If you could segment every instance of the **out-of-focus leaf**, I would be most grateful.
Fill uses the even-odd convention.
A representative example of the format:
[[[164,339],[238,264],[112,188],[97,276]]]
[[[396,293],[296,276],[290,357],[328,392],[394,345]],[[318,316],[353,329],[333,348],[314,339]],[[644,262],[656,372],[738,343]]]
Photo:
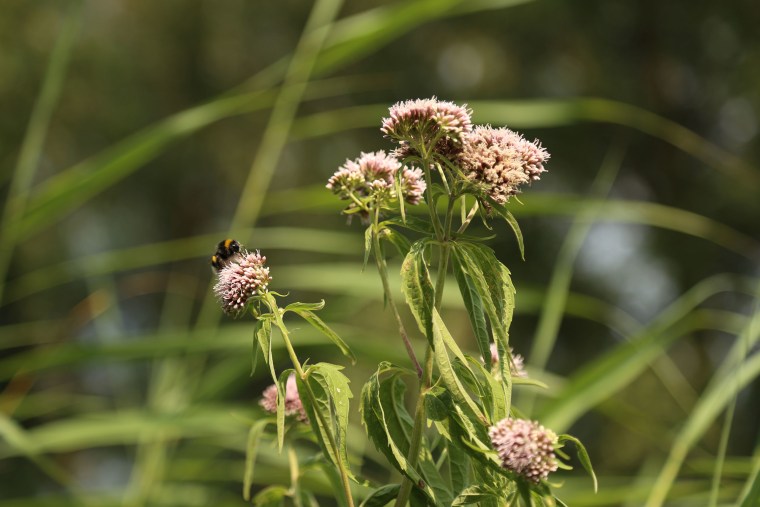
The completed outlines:
[[[251,498],[251,488],[253,484],[255,461],[260,437],[267,424],[272,422],[268,419],[262,419],[253,424],[250,429],[246,449],[246,462],[244,475],[243,494],[243,498],[248,502]]]
[[[594,492],[598,492],[598,482],[588,453],[584,445],[576,438],[566,434],[558,435],[558,441],[561,443],[565,441],[569,441],[575,444],[577,451],[577,456],[583,467],[589,474],[593,480],[594,488]]]
[[[256,507],[279,507],[285,505],[285,499],[288,495],[288,491],[285,487],[277,485],[273,485],[265,488],[257,494],[255,496],[252,501]]]

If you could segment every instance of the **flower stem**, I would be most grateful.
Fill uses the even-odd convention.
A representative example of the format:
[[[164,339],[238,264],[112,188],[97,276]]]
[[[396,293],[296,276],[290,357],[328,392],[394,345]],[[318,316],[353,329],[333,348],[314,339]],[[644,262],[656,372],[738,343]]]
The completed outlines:
[[[317,407],[317,399],[309,383],[289,338],[289,333],[283,321],[281,312],[273,295],[269,292],[266,296],[266,301],[272,312],[275,318],[276,324],[281,333],[287,350],[296,373],[303,382],[306,387],[308,396],[313,407]],[[341,480],[348,507],[354,507],[354,503],[350,487],[350,481],[344,465],[340,458],[340,452],[334,436],[330,430],[331,426],[320,411],[316,409],[314,411],[328,438],[328,444],[332,450]]]
[[[382,283],[386,301],[391,308],[399,327],[399,332],[411,361],[417,372],[418,378],[421,379],[423,375],[423,371],[419,363],[410,341],[399,312],[395,304],[390,287],[388,279],[387,266],[384,256],[382,254],[378,231],[379,213],[379,209],[375,210],[372,234],[373,240],[373,247],[375,254],[375,258]]]

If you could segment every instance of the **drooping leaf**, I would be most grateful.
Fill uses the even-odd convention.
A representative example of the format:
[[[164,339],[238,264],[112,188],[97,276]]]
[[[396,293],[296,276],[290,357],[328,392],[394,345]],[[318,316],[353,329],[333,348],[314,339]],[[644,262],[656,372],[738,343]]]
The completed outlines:
[[[487,197],[490,206],[498,215],[506,221],[513,231],[517,240],[521,255],[522,260],[525,260],[523,235],[516,219],[510,211],[503,205]]]
[[[318,311],[323,309],[326,301],[322,300],[317,303],[311,303],[295,302],[288,305],[284,308],[284,313],[289,311],[293,312],[306,311]]]
[[[424,239],[414,243],[403,262],[401,270],[402,284],[402,291],[421,331],[430,341],[432,325],[432,313],[434,297],[434,291],[424,256],[424,251],[428,240]]]
[[[416,485],[424,484],[423,489],[428,499],[435,502],[436,496],[433,490],[428,484],[428,479],[417,469],[412,468],[408,459],[413,422],[404,405],[404,396],[405,386],[399,377],[403,375],[415,376],[414,372],[382,361],[376,371],[362,388],[361,405],[362,420],[367,432],[368,436],[375,446],[397,470],[406,476]]]
[[[329,338],[332,343],[336,345],[347,358],[354,364],[356,363],[356,357],[349,347],[340,337],[336,332],[332,330],[329,326],[310,310],[296,308],[292,310],[305,320],[324,335]]]
[[[364,255],[363,259],[362,272],[366,268],[372,248],[373,240],[373,236],[375,233],[374,225],[369,225],[365,231],[364,238]]]
[[[277,377],[274,366],[272,351],[272,341],[271,337],[272,333],[271,320],[267,318],[261,318],[257,320],[259,324],[255,336],[263,355],[265,361],[269,367],[271,376],[274,383],[277,383]]]
[[[576,438],[570,435],[564,434],[558,436],[558,442],[569,441],[575,444],[577,451],[577,456],[583,467],[590,475],[593,481],[594,487],[594,491],[598,492],[598,485],[597,478],[593,469],[589,455],[584,445]]]
[[[490,339],[486,322],[485,312],[482,299],[469,272],[467,267],[460,255],[456,247],[452,249],[453,269],[467,313],[475,335],[477,345],[486,364],[490,364],[491,359],[490,348]]]
[[[271,420],[267,418],[255,422],[250,429],[246,449],[246,455],[243,490],[243,497],[246,501],[250,501],[251,497],[250,491],[253,483],[255,461],[259,442],[261,435],[267,424],[271,423]]]
[[[282,371],[278,380],[276,383],[277,389],[277,411],[276,415],[277,429],[278,449],[281,453],[284,443],[284,432],[285,410],[285,403],[287,391],[287,383],[290,376],[294,371],[293,369],[287,369]]]
[[[257,507],[277,507],[285,505],[285,499],[288,494],[287,488],[279,485],[273,485],[265,488],[256,495],[253,499],[253,504]]]
[[[300,396],[313,430],[325,455],[337,466],[344,469],[349,477],[353,479],[347,455],[347,436],[349,405],[349,401],[352,396],[349,386],[349,380],[341,371],[343,367],[328,363],[318,363],[309,367],[305,372],[306,379],[296,377]]]

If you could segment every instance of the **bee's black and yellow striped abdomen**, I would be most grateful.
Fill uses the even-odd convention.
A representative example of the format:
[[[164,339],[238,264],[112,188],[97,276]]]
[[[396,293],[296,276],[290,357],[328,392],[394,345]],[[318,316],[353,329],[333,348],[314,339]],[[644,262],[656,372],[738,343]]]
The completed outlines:
[[[211,258],[211,264],[217,271],[220,270],[230,263],[235,256],[239,254],[240,250],[240,245],[236,240],[228,238],[221,241],[217,246],[216,253]]]

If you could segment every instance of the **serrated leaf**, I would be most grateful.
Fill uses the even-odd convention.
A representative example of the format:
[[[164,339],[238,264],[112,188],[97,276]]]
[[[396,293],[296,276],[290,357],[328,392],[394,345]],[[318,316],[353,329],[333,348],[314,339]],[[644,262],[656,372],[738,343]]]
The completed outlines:
[[[323,321],[315,314],[311,311],[303,309],[294,309],[293,311],[300,316],[316,329],[329,338],[332,343],[337,346],[346,357],[354,364],[356,363],[356,357],[347,344]]]
[[[297,378],[300,394],[313,393],[314,397],[313,403],[310,395],[300,397],[308,416],[311,426],[325,454],[335,465],[344,469],[350,478],[355,480],[351,472],[347,454],[347,444],[346,440],[348,423],[349,401],[353,396],[350,390],[348,378],[340,372],[344,367],[328,363],[318,363],[311,366],[305,371],[306,380]],[[331,437],[337,448],[337,455],[330,442]],[[326,424],[322,423],[323,418]],[[321,419],[317,413],[321,414]]]
[[[494,497],[494,495],[485,485],[474,485],[476,486],[471,486],[465,489],[456,497],[451,505],[453,507],[467,505],[471,505]]]
[[[360,505],[360,507],[383,507],[389,502],[397,497],[400,489],[400,484],[388,484],[373,491]]]
[[[456,406],[467,407],[469,418],[479,421],[484,421],[485,419],[480,409],[473,401],[465,390],[452,365],[447,350],[447,344],[452,346],[456,356],[462,363],[466,365],[467,361],[451,336],[437,310],[434,309],[432,326],[433,332],[433,348],[437,364],[439,368],[441,379],[450,392]]]
[[[458,250],[455,245],[452,251],[453,266],[455,275],[460,291],[476,340],[477,345],[486,364],[490,364],[491,357],[490,348],[490,341],[482,299],[469,272],[466,264],[459,255]]]
[[[511,374],[509,366],[509,336],[508,331],[511,324],[515,303],[515,290],[511,280],[509,271],[495,256],[493,250],[484,246],[470,243],[460,243],[457,247],[459,259],[465,267],[474,287],[480,296],[491,326],[494,342],[496,343],[499,357],[499,370],[502,376],[510,386],[509,391],[511,394]]]
[[[424,494],[435,503],[436,495],[421,472],[411,467],[407,459],[410,445],[409,438],[414,422],[404,406],[404,396],[405,386],[398,376],[402,374],[415,376],[414,372],[398,367],[387,362],[381,362],[376,371],[362,388],[361,405],[362,420],[367,432],[368,436],[375,446],[397,470],[406,476],[415,484],[424,483]]]
[[[414,243],[402,264],[401,272],[402,282],[402,291],[421,331],[430,341],[431,337],[434,292],[433,287],[424,257],[424,250],[428,240],[424,239]]]
[[[594,485],[594,491],[598,492],[598,482],[588,453],[584,445],[580,441],[580,440],[570,435],[564,434],[558,436],[558,441],[560,442],[569,441],[575,444],[577,452],[577,456],[581,464],[591,477]]]
[[[250,429],[246,449],[246,455],[243,490],[243,497],[246,501],[250,501],[251,497],[250,492],[253,483],[254,469],[255,461],[260,437],[267,424],[271,422],[269,419],[263,419],[253,424]]]

